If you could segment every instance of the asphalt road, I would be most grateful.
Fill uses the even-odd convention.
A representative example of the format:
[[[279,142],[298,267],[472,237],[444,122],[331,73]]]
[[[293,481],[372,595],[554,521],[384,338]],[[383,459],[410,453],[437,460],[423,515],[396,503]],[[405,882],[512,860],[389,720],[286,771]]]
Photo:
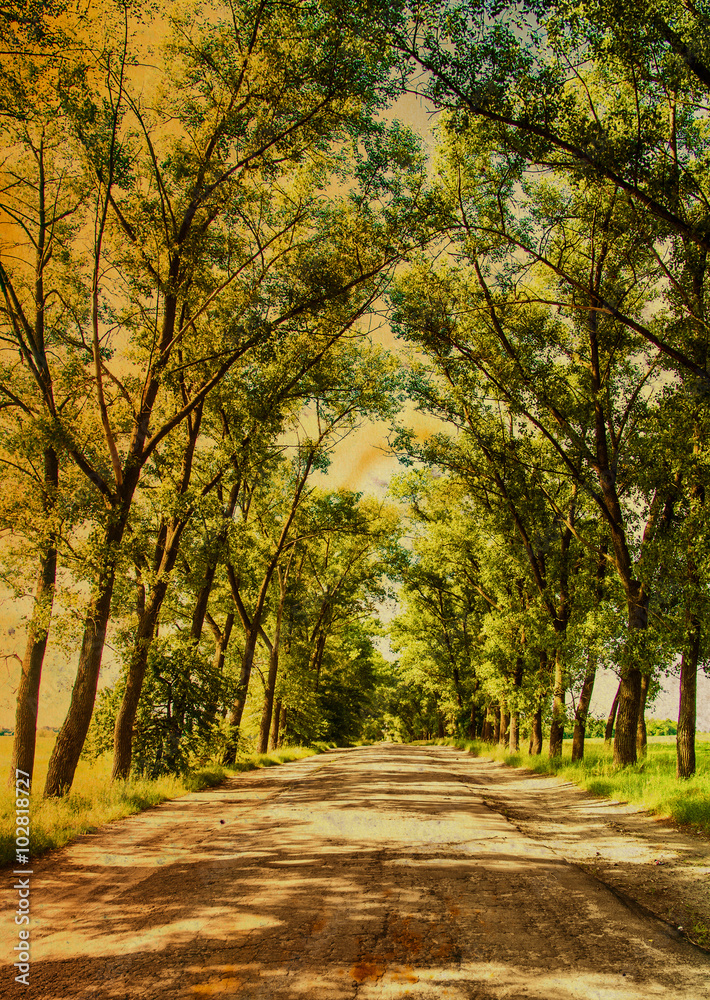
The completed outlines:
[[[15,983],[12,965],[0,967],[0,996],[42,998],[191,998],[222,996],[250,1000],[392,1000],[408,997],[460,1000],[652,1000],[657,997],[702,1000],[710,995],[710,959],[661,922],[629,906],[600,880],[564,858],[551,837],[547,844],[524,834],[489,803],[497,772],[483,771],[485,764],[451,748],[383,745],[337,752],[233,778],[226,786],[182,798],[103,829],[33,864],[30,987]],[[7,963],[17,934],[6,919],[15,907],[11,873],[6,871],[0,899],[10,939],[2,959]]]

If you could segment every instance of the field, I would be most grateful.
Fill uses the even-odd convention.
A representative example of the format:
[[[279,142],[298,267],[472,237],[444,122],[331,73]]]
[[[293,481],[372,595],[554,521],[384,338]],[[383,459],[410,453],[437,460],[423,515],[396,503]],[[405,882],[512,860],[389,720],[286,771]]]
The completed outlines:
[[[544,753],[540,756],[531,756],[526,752],[511,754],[501,748],[477,741],[451,739],[429,741],[436,744],[447,743],[469,751],[476,756],[492,757],[510,766],[529,768],[537,773],[552,774],[577,784],[594,794],[619,801],[638,804],[651,813],[668,817],[680,824],[710,836],[710,734],[700,734],[696,743],[697,772],[691,780],[678,780],[675,773],[676,761],[675,736],[649,737],[647,757],[635,765],[622,769],[614,766],[611,747],[607,747],[602,739],[585,740],[585,758],[583,762],[571,762],[571,740],[565,740],[562,757],[552,762]]]
[[[230,773],[283,763],[314,754],[317,750],[298,747],[288,747],[266,754],[246,755],[230,770],[214,765],[202,769],[184,778],[168,776],[153,780],[142,779],[110,784],[111,756],[107,755],[95,762],[80,761],[71,794],[62,799],[42,800],[41,794],[55,737],[38,736],[31,808],[30,852],[33,857],[47,850],[62,846],[81,834],[164,801],[219,783]],[[0,792],[0,865],[14,861],[15,839],[15,794],[4,785],[11,758],[12,736],[0,736],[0,773],[3,786]]]

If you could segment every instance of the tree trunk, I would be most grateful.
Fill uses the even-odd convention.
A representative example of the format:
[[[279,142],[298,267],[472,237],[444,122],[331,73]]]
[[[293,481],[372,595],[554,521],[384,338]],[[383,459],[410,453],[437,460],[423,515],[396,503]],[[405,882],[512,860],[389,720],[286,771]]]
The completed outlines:
[[[621,683],[620,683],[614,696],[608,717],[605,729],[605,743],[611,743],[613,736],[621,688]]]
[[[226,617],[225,624],[220,636],[216,640],[213,661],[213,667],[217,672],[222,673],[227,650],[230,640],[235,618],[235,614],[230,612]]]
[[[239,477],[231,488],[228,501],[223,511],[224,523],[219,532],[210,538],[209,548],[211,554],[203,576],[202,585],[197,593],[192,617],[190,634],[195,641],[200,642],[207,611],[209,600],[214,584],[217,568],[225,548],[228,536],[228,526],[231,521],[235,511],[241,488],[241,480]]]
[[[140,616],[128,668],[126,686],[116,719],[114,729],[114,751],[111,780],[126,780],[129,776],[131,767],[133,730],[147,665],[148,654],[153,638],[157,621],[168,586],[168,578],[164,576],[155,583],[144,611]]]
[[[575,716],[572,751],[572,761],[583,760],[584,756],[584,744],[586,732],[586,725],[596,676],[597,662],[596,652],[588,653],[586,670]],[[604,580],[606,572],[606,559],[608,548],[607,540],[603,539],[600,543],[598,551],[598,560],[596,574],[595,601],[595,615],[604,596]]]
[[[214,583],[217,566],[217,559],[214,559],[206,568],[202,581],[202,585],[196,596],[195,605],[192,616],[190,634],[193,639],[198,642],[201,638],[208,606],[209,599]]]
[[[572,747],[572,761],[583,760],[584,754],[584,745],[587,719],[596,676],[596,658],[589,656],[586,671],[576,710]]]
[[[629,639],[624,654],[625,662],[622,667],[614,744],[614,763],[618,766],[625,766],[635,763],[637,759],[636,741],[642,684],[642,672],[637,663],[638,652],[636,648],[638,641],[642,639],[647,626],[648,614],[648,598],[643,596],[640,585],[636,584],[633,589],[633,595],[629,602]]]
[[[228,764],[234,762],[239,730],[246,700],[255,651],[269,586],[281,556],[286,547],[290,529],[299,507],[304,489],[312,468],[316,453],[315,446],[311,451],[299,478],[292,499],[290,511],[284,522],[273,554],[266,569],[259,591],[251,623],[247,619],[246,611],[238,591],[233,570],[229,580],[233,597],[246,631],[246,642],[235,700],[230,718],[231,736],[225,753],[224,762]]]
[[[287,709],[286,705],[282,705],[280,713],[279,731],[278,742],[277,746],[280,748],[283,744],[285,738],[285,734],[287,718]]]
[[[108,621],[110,613],[117,558],[125,527],[125,515],[121,515],[110,520],[105,536],[103,549],[104,557],[93,596],[88,607],[77,672],[68,713],[58,735],[50,758],[44,792],[45,797],[62,796],[68,792],[73,782],[75,772],[92,717]]]
[[[558,648],[555,655],[555,669],[553,691],[553,704],[549,748],[549,758],[561,757],[562,753],[565,721],[565,682],[563,661],[561,652]]]
[[[271,721],[275,686],[278,669],[278,646],[275,641],[273,647],[270,652],[269,663],[269,667],[260,727],[259,747],[257,752],[262,753],[267,753],[271,725]]]
[[[603,404],[603,366],[600,361],[598,339],[598,310],[592,307],[587,314],[590,347],[592,382],[594,396],[596,459],[597,474],[604,501],[600,506],[608,527],[614,552],[614,562],[626,596],[628,611],[627,640],[622,662],[614,742],[614,764],[624,766],[636,762],[636,736],[641,685],[641,672],[637,662],[639,641],[647,625],[648,596],[634,576],[634,564],[627,540],[624,512],[618,495],[613,445],[611,452],[607,432],[607,418]],[[590,305],[595,306],[604,270],[600,262],[596,269],[596,278],[590,289]]]
[[[509,745],[509,752],[514,753],[518,752],[520,747],[519,740],[519,713],[516,711],[511,713],[510,718]]]
[[[53,605],[56,579],[57,551],[57,534],[52,531],[49,535],[47,546],[42,555],[35,594],[32,616],[29,624],[18,690],[9,784],[14,787],[17,769],[32,778],[36,745],[36,731],[39,691]],[[44,454],[45,513],[49,513],[54,505],[59,471],[57,455],[52,448],[46,448]]]
[[[644,673],[641,678],[641,690],[637,728],[637,755],[640,757],[645,757],[647,753],[647,733],[645,719],[645,709],[650,678],[648,674]]]
[[[493,743],[498,744],[500,743],[501,733],[501,718],[503,710],[501,706],[494,706],[494,713],[495,711],[493,726]]]
[[[641,693],[641,671],[635,667],[629,667],[622,678],[617,714],[613,761],[618,766],[626,766],[637,761],[636,742],[639,704]]]
[[[492,741],[492,736],[493,728],[491,718],[491,705],[489,703],[484,706],[483,713],[483,723],[481,735],[482,741],[488,743]]]
[[[226,765],[235,764],[238,740],[238,734],[246,701],[259,632],[258,624],[255,620],[247,634],[235,699],[229,719],[229,725],[232,732],[225,751],[223,761]]]
[[[498,742],[500,746],[505,746],[507,742],[508,732],[508,728],[510,720],[510,715],[507,710],[507,703],[502,699],[500,707],[500,724],[498,736]]]
[[[116,469],[118,502],[111,509],[104,539],[103,560],[87,614],[78,667],[68,714],[58,736],[49,762],[44,794],[49,797],[63,795],[70,789],[92,717],[108,622],[110,615],[116,567],[134,495],[138,485],[145,456],[141,459],[143,445],[148,433],[150,418],[159,389],[160,379],[153,376],[144,389],[141,411],[133,426],[129,451],[122,479]],[[189,482],[192,458],[200,424],[202,404],[188,418],[189,431],[187,448],[184,454],[182,474],[184,479],[179,492],[184,492]],[[175,299],[167,296],[164,305],[162,343],[170,343],[175,324]]]
[[[693,776],[696,769],[695,744],[696,724],[697,672],[701,638],[701,625],[699,619],[693,618],[689,646],[683,653],[681,663],[679,712],[678,719],[676,748],[677,756],[677,777],[685,779]]]
[[[318,637],[317,644],[314,656],[314,660],[315,682],[314,689],[317,693],[319,689],[323,657],[327,639],[327,633],[323,630]]]
[[[530,748],[530,755],[540,755],[542,752],[543,742],[542,719],[542,706],[539,704],[533,716],[532,724]]]
[[[514,753],[519,751],[520,723],[519,725],[520,716],[517,707],[510,713],[509,752]],[[513,681],[514,686],[513,697],[515,706],[519,705],[519,696],[522,685],[524,669],[524,661],[522,656],[516,657],[516,663]],[[521,632],[521,644],[524,648],[525,640],[524,632]]]
[[[438,738],[441,739],[445,738],[446,734],[445,730],[444,717],[441,712],[437,710],[437,724]]]
[[[275,750],[278,745],[281,713],[282,709],[282,703],[280,698],[278,698],[275,703],[274,709],[272,715],[272,723],[269,746],[269,750]]]
[[[153,639],[161,608],[169,586],[169,578],[178,556],[181,539],[193,511],[189,510],[179,519],[173,517],[168,524],[163,523],[159,532],[154,559],[155,581],[144,613],[140,619],[134,645],[129,663],[126,687],[114,728],[114,755],[111,780],[126,780],[130,773],[132,752],[133,730],[147,664],[148,653]],[[202,407],[199,407],[194,415],[188,419],[188,433],[182,461],[178,495],[184,496],[190,484],[194,453],[201,425]]]

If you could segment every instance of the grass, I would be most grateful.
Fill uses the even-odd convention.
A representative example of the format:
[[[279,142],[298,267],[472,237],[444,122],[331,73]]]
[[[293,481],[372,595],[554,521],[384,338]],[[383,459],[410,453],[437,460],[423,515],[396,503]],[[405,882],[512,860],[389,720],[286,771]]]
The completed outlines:
[[[60,799],[43,799],[39,791],[43,786],[49,758],[55,739],[53,735],[38,737],[33,786],[39,790],[30,797],[30,853],[33,858],[51,849],[62,847],[84,833],[91,832],[99,827],[156,805],[163,801],[219,784],[232,773],[279,765],[321,752],[324,748],[288,747],[265,754],[246,754],[229,770],[213,763],[183,777],[165,776],[155,780],[141,779],[110,783],[111,757],[107,755],[95,762],[80,761],[70,794]],[[0,865],[15,863],[15,792],[4,787],[0,793]],[[3,783],[8,772],[11,756],[12,736],[0,736],[0,779]]]
[[[575,783],[595,795],[639,805],[651,813],[670,818],[679,824],[710,836],[710,737],[705,733],[696,742],[696,775],[691,779],[679,780],[675,774],[676,762],[675,739],[663,737],[649,738],[647,758],[627,768],[614,766],[611,747],[607,747],[600,738],[585,741],[585,759],[581,762],[571,762],[571,741],[565,740],[562,757],[552,760],[544,754],[532,757],[526,751],[510,754],[503,748],[476,740],[450,739],[428,741],[434,744],[447,744],[466,750],[475,756],[484,756],[498,760],[511,767],[525,767],[539,774],[550,774]]]

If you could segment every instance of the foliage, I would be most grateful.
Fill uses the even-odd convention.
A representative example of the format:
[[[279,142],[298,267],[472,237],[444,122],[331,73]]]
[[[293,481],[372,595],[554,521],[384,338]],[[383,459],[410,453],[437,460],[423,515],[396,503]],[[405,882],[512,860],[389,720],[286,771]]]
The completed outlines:
[[[233,682],[215,669],[211,661],[178,635],[167,635],[151,645],[148,667],[136,721],[136,734],[134,740],[133,773],[137,778],[155,779],[164,774],[184,775],[206,761],[218,759],[225,739],[220,712],[225,713],[233,692]],[[102,690],[83,752],[85,759],[94,760],[112,749],[116,716],[123,692],[120,681],[115,687]]]
[[[647,17],[636,0],[523,0],[513,8],[492,0],[333,4],[171,3],[164,9],[100,3],[91,16],[58,0],[42,9],[14,4],[1,24],[0,127],[5,146],[0,284],[0,460],[8,485],[0,501],[0,530],[7,537],[0,578],[35,605],[28,621],[25,688],[36,695],[46,644],[79,647],[77,679],[46,782],[50,796],[69,790],[87,729],[86,757],[95,759],[114,745],[114,775],[180,773],[257,741],[262,750],[280,738],[353,742],[366,736],[470,735],[500,724],[513,742],[544,725],[556,755],[566,726],[597,734],[603,720],[586,718],[596,670],[606,665],[621,677],[614,746],[618,762],[633,762],[643,690],[650,705],[662,677],[682,663],[679,738],[691,774],[697,670],[710,663],[710,596],[708,292],[707,91],[710,86],[710,23],[702,9],[659,3]],[[349,435],[371,421],[386,422],[406,473],[393,483],[390,502],[327,487],[328,468]],[[406,90],[422,93],[438,113],[431,157],[410,129],[382,114]],[[93,707],[107,634],[122,664],[122,681]],[[396,355],[373,342],[365,331],[383,307],[401,346]],[[387,666],[378,651],[383,607],[396,598],[399,607],[387,631],[396,662]],[[32,700],[23,694],[25,751],[34,737]],[[406,426],[413,406],[426,416],[428,434]]]

